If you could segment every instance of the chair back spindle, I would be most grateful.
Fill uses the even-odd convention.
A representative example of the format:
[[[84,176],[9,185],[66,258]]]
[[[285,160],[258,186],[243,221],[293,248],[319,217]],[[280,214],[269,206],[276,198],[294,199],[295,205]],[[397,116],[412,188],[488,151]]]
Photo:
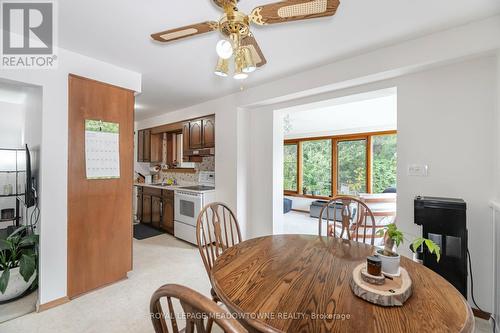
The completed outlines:
[[[365,243],[369,241],[370,245],[374,245],[375,233],[375,219],[372,212],[364,202],[357,198],[349,196],[336,196],[326,204],[323,207],[320,212],[318,229],[320,237],[322,234],[323,224],[326,223],[326,235],[332,237],[338,237]]]

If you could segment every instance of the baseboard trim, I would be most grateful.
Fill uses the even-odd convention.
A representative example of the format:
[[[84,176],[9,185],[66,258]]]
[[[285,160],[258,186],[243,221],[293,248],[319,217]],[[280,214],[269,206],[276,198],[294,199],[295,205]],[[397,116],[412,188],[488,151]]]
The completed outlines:
[[[291,210],[297,212],[305,213],[309,214],[311,212],[307,210],[296,209],[292,208]]]
[[[58,306],[66,303],[70,301],[70,300],[67,296],[42,304],[38,305],[37,310],[37,312],[41,312]]]
[[[485,312],[475,308],[472,308],[473,313],[475,317],[486,320],[490,320],[491,316],[491,313]]]

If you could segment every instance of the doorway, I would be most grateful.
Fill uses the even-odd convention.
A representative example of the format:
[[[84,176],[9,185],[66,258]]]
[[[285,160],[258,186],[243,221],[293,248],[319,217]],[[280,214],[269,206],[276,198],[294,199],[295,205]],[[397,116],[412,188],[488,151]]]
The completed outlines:
[[[397,97],[395,87],[306,105],[302,105],[277,111],[282,119],[283,138],[281,146],[274,151],[282,154],[283,218],[276,219],[273,229],[275,234],[318,234],[319,211],[333,197],[343,195],[358,197],[367,204],[374,214],[378,223],[388,224],[395,220],[396,213],[397,171]]]
[[[42,101],[42,88],[8,80],[0,80],[0,238],[2,242],[0,248],[0,323],[35,311],[38,298],[38,244],[40,213],[38,191],[41,145]],[[14,288],[20,284],[22,288]]]

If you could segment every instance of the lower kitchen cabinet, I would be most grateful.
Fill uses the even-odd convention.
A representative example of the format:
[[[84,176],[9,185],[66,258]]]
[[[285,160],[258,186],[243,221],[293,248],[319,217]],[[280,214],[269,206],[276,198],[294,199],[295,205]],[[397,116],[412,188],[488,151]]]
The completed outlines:
[[[141,208],[142,214],[142,218],[140,219],[141,223],[150,224],[151,224],[152,206],[152,196],[143,192],[141,200],[139,201],[142,205],[142,210]]]
[[[152,196],[151,199],[151,208],[152,206],[151,213],[151,225],[157,228],[160,228],[162,224],[162,198],[157,196]]]
[[[170,234],[174,234],[174,191],[170,190],[163,190],[158,188],[142,187],[142,190],[138,190],[137,203],[137,216],[140,222],[163,230]]]
[[[162,209],[163,207],[162,223],[161,228],[171,234],[174,234],[174,192],[169,190],[163,190],[163,194],[162,201],[163,199]]]

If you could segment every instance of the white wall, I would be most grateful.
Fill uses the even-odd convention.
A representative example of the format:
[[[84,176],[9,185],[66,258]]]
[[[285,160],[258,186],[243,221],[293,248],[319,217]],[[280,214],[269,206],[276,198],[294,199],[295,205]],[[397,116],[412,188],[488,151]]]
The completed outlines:
[[[488,204],[495,193],[494,182],[494,145],[495,130],[494,123],[496,99],[495,58],[489,57],[470,61],[408,76],[398,79],[398,222],[405,231],[417,235],[421,233],[420,228],[413,224],[413,198],[417,195],[439,196],[463,198],[467,203],[467,218],[469,233],[469,246],[476,279],[475,288],[476,298],[482,307],[491,310],[492,298],[492,272],[491,261],[492,255],[490,210]],[[429,177],[409,177],[406,172],[407,164],[420,163],[429,165]]]
[[[25,109],[23,104],[17,104],[4,102],[0,102],[0,148],[17,148],[22,147],[23,140],[24,122]]]
[[[71,73],[141,92],[141,74],[65,50],[59,49],[59,68],[52,70],[0,70],[0,78],[7,79],[39,86],[43,89],[43,100],[41,124],[41,146],[40,177],[42,219],[40,223],[40,281],[39,300],[41,304],[66,296],[67,266],[67,170],[68,148],[68,74]]]

